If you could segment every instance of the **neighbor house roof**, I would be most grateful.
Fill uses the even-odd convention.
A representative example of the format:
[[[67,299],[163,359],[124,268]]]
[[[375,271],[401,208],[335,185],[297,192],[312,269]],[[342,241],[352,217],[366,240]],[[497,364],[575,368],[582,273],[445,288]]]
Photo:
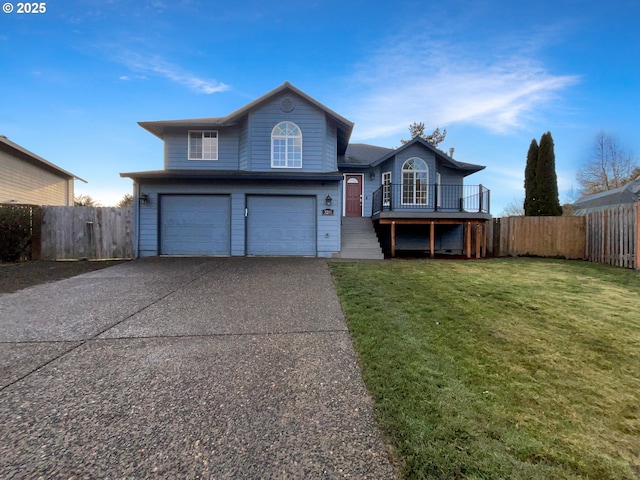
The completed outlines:
[[[12,155],[43,169],[65,178],[70,179],[77,179],[87,183],[85,180],[63,169],[10,140],[5,135],[0,135],[0,150],[4,151]]]
[[[640,176],[622,187],[594,194],[582,196],[573,205],[575,214],[579,215],[587,213],[594,210],[622,204],[635,203],[640,201]]]
[[[294,93],[325,112],[331,118],[336,122],[339,131],[338,138],[339,151],[345,152],[354,124],[297,88],[288,82],[284,82],[283,84],[244,106],[225,116],[193,119],[139,122],[140,126],[162,139],[164,138],[165,130],[169,128],[181,127],[199,129],[221,127],[236,125],[249,111],[263,103],[272,97],[282,92],[289,91]]]

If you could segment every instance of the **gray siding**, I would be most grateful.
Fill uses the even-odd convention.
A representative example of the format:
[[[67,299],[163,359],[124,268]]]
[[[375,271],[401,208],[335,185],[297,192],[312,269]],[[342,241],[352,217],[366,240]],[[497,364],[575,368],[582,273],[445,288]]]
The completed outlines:
[[[218,160],[188,160],[188,129],[174,129],[165,133],[165,169],[280,171],[321,172],[337,172],[337,126],[327,118],[324,112],[297,95],[290,93],[283,93],[272,98],[250,112],[239,126],[218,128]],[[302,145],[303,149],[302,168],[279,168],[275,169],[271,167],[271,133],[275,125],[282,121],[290,121],[298,125],[302,133]],[[295,103],[295,109],[288,113],[281,111],[281,100],[286,97],[293,99]]]
[[[441,185],[463,185],[464,181],[464,177],[462,172],[447,167],[441,164],[439,168],[439,172],[441,175]]]
[[[245,171],[249,169],[249,160],[251,153],[249,138],[248,121],[245,121],[241,126],[239,130],[239,169]]]
[[[430,184],[436,182],[436,161],[435,156],[432,152],[425,149],[422,145],[415,144],[401,152],[395,156],[396,159],[392,175],[393,183],[401,183],[402,177],[402,167],[405,161],[413,157],[418,157],[425,161],[428,167],[429,172],[429,177],[428,181]]]
[[[338,171],[337,162],[337,126],[327,117],[325,130],[326,134],[324,143],[325,147],[323,171]]]
[[[227,127],[229,128],[216,129],[218,132],[218,160],[188,160],[188,129],[181,129],[172,131],[165,134],[165,169],[217,170],[239,170],[239,139],[240,129],[237,127]]]
[[[464,176],[462,172],[443,165],[441,161],[438,161],[433,153],[425,149],[420,145],[415,145],[400,153],[401,154],[391,158],[375,168],[375,177],[371,180],[369,170],[361,169],[365,174],[364,204],[364,215],[369,217],[372,213],[372,196],[374,191],[381,187],[382,177],[382,173],[387,172],[391,172],[391,180],[393,184],[401,184],[402,180],[402,166],[406,160],[412,157],[417,157],[422,159],[426,162],[429,169],[429,183],[434,185],[437,181],[437,172],[441,175],[441,185],[463,185],[464,181]],[[459,196],[463,193],[461,188],[457,194],[454,190],[448,189],[445,191],[451,196]],[[352,168],[348,173],[361,173]]]
[[[298,185],[283,182],[257,183],[201,182],[178,182],[169,184],[152,183],[140,185],[140,190],[148,195],[150,202],[139,206],[140,229],[137,236],[138,242],[138,256],[142,257],[158,255],[158,194],[231,194],[231,256],[244,256],[246,241],[246,222],[244,214],[246,205],[246,195],[312,195],[316,197],[317,213],[317,256],[330,258],[332,254],[340,251],[340,220],[342,208],[340,182],[331,182],[324,185],[320,182],[311,182]],[[329,194],[334,200],[332,206],[335,215],[322,215],[322,211],[326,208],[325,197]]]
[[[326,161],[325,132],[326,126],[325,113],[302,98],[291,93],[284,93],[273,97],[251,112],[249,116],[249,124],[251,151],[249,169],[253,171],[286,171],[323,172],[336,171],[336,168],[327,168]],[[302,168],[284,168],[272,169],[271,164],[271,134],[273,127],[281,121],[291,121],[299,127],[302,133]],[[286,97],[293,99],[295,103],[295,109],[287,114],[281,110],[281,100]]]

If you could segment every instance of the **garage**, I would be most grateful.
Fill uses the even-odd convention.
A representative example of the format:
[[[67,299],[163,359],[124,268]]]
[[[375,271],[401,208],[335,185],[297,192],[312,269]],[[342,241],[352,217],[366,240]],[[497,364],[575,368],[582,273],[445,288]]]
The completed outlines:
[[[316,198],[311,196],[286,196],[252,195],[247,197],[247,255],[273,255],[316,256]]]
[[[160,254],[167,255],[230,255],[230,197],[226,195],[161,195],[160,200]]]

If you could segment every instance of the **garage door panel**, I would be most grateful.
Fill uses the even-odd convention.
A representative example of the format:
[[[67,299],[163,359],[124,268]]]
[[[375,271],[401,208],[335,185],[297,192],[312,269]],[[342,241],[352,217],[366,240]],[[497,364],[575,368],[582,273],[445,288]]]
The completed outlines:
[[[226,195],[166,195],[161,197],[161,254],[176,255],[230,255],[230,198]]]
[[[248,212],[247,225],[247,254],[254,255],[316,255],[316,204],[315,197],[297,196],[248,196],[247,201]]]

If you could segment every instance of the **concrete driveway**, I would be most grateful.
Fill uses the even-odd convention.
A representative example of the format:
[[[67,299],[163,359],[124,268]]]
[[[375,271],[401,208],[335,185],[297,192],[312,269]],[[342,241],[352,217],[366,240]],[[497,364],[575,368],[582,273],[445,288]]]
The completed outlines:
[[[326,262],[319,259],[291,258],[156,258],[135,261],[53,283],[0,296],[0,478],[394,478],[383,446]]]

